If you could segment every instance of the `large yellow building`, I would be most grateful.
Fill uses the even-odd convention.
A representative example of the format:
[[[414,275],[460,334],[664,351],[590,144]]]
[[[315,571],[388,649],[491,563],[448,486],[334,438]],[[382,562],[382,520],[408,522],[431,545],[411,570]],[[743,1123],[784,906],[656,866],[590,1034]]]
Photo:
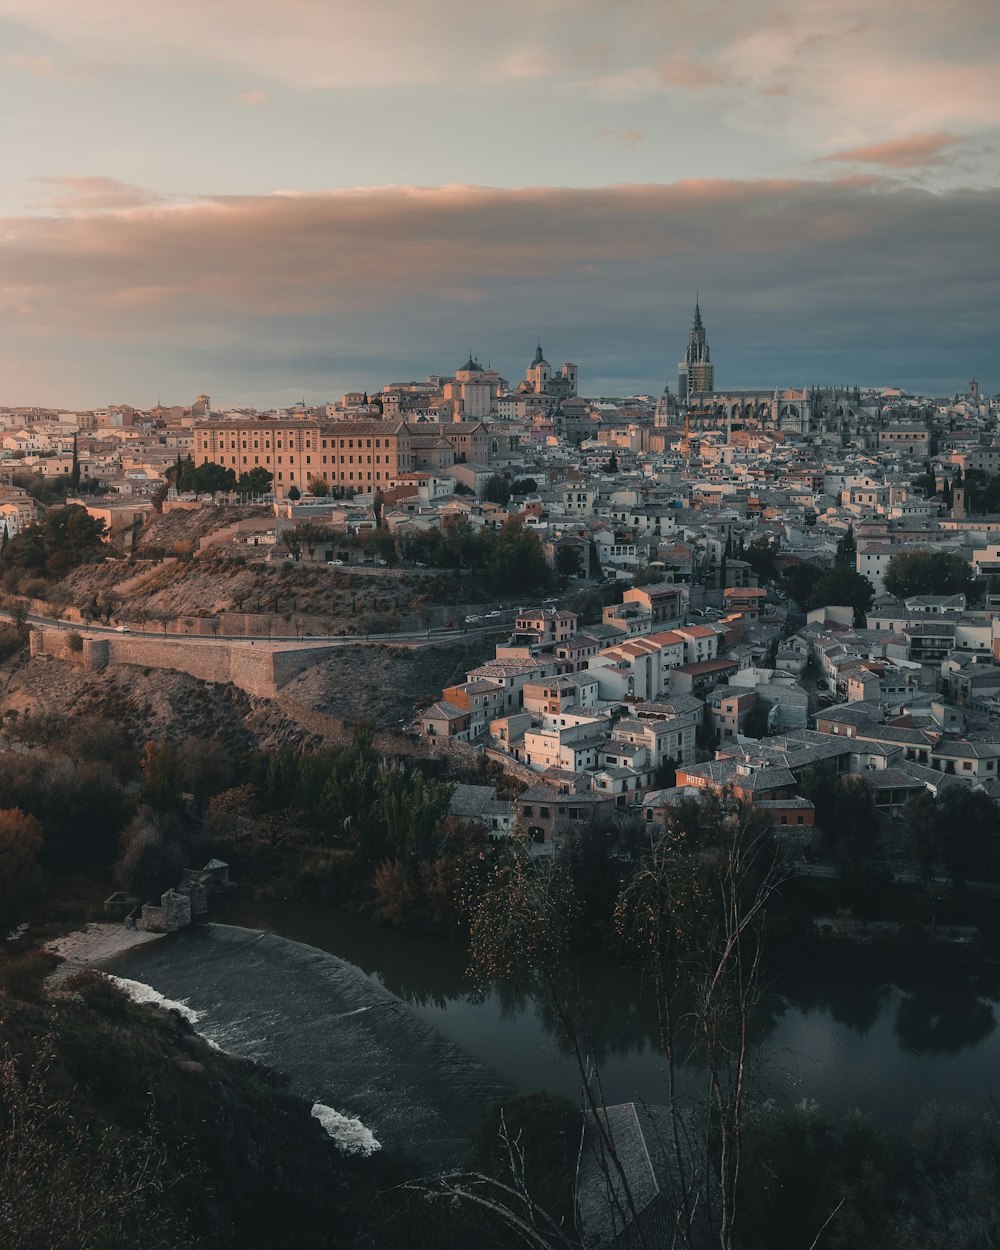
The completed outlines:
[[[340,487],[349,493],[369,493],[393,485],[401,474],[416,468],[409,429],[402,421],[320,421],[298,418],[199,421],[194,430],[194,464],[210,462],[235,470],[237,476],[259,467],[272,473],[275,496],[283,497],[293,485],[305,493],[311,479],[324,480],[330,488]]]

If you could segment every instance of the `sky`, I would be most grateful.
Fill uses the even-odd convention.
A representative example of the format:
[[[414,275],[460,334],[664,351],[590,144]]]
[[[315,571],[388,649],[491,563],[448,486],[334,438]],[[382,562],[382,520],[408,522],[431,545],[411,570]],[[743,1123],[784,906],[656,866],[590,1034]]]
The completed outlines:
[[[471,352],[516,384],[541,340],[550,363],[576,362],[584,395],[656,393],[675,379],[698,291],[718,386],[900,385],[935,396],[963,390],[973,376],[989,391],[1000,390],[1000,4],[990,0],[554,0],[364,0],[0,0],[0,405],[87,406],[187,401],[205,391],[216,405],[315,402],[459,367]]]

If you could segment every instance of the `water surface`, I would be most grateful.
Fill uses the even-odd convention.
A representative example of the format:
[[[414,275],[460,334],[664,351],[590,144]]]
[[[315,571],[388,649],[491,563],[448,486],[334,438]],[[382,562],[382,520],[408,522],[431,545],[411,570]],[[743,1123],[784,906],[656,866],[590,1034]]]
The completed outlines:
[[[465,978],[465,954],[460,944],[424,935],[405,934],[320,905],[250,902],[233,897],[213,905],[213,917],[228,923],[198,927],[129,953],[112,968],[200,1011],[199,1027],[221,1046],[287,1070],[299,1092],[362,1118],[386,1143],[413,1149],[434,1160],[457,1160],[485,1103],[505,1089],[546,1089],[579,1100],[579,1071],[560,1028],[542,998],[475,994]],[[785,978],[774,983],[757,1016],[756,1093],[784,1104],[812,1098],[835,1115],[859,1107],[881,1123],[908,1126],[924,1101],[953,1101],[979,1105],[999,1089],[998,985],[963,969],[887,980],[873,976]],[[588,1041],[597,1060],[606,1101],[665,1100],[664,1059],[656,1044],[656,1016],[635,970],[605,962],[589,970],[585,986]],[[693,1099],[703,1087],[703,1073],[694,1061],[680,1072],[682,1089]]]

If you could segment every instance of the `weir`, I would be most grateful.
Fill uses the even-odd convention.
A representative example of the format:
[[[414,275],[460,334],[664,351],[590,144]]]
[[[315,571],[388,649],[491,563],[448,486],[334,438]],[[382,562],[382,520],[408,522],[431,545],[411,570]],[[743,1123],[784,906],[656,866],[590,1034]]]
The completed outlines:
[[[209,923],[187,929],[129,953],[109,964],[109,972],[149,985],[167,998],[182,1001],[198,1016],[198,1031],[221,1048],[288,1073],[294,1092],[360,1120],[387,1150],[407,1151],[431,1169],[454,1167],[465,1161],[471,1133],[489,1102],[513,1091],[509,1083],[428,1026],[404,1003],[346,961],[315,948],[270,933]]]

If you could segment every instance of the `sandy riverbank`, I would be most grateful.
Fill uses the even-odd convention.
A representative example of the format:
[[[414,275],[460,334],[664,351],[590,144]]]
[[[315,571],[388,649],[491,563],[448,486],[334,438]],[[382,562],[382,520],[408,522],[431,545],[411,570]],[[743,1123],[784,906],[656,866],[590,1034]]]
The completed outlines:
[[[158,939],[164,935],[127,928],[120,924],[96,922],[46,943],[44,949],[62,958],[64,962],[55,969],[48,980],[50,984],[56,983],[85,969],[99,965],[133,947]]]

